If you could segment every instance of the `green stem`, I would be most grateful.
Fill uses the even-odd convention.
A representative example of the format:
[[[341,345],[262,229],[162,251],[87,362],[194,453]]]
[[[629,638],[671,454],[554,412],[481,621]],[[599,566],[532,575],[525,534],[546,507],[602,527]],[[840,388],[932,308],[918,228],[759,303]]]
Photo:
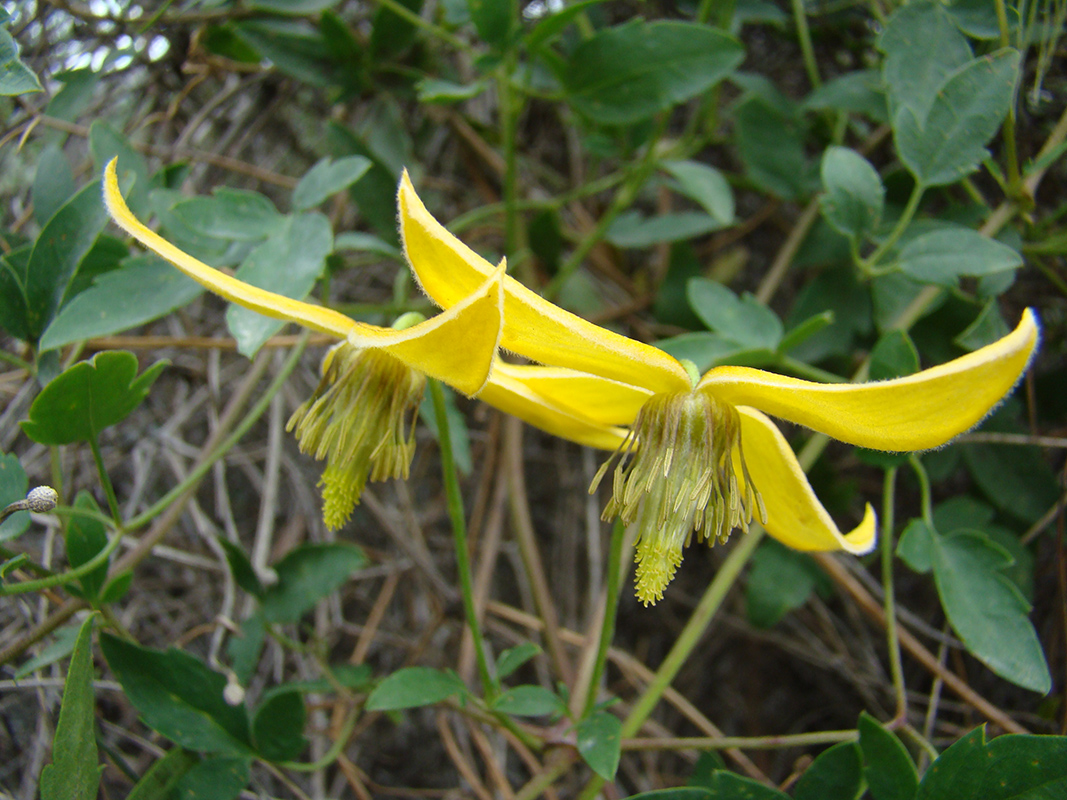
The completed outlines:
[[[817,88],[822,84],[813,50],[810,32],[806,17],[803,0],[791,0],[792,9],[803,59],[808,76],[813,89]]]
[[[151,507],[129,521],[125,527],[130,530],[142,527],[164,511],[179,497],[198,482],[205,473],[237,443],[267,409],[275,394],[281,389],[288,377],[298,364],[299,360],[307,345],[309,334],[305,331],[279,372],[259,400],[248,412],[244,418],[205,460],[193,470],[177,485]]]
[[[488,697],[495,692],[484,648],[484,644],[475,608],[469,550],[464,511],[452,449],[449,424],[443,391],[439,382],[433,379],[428,379],[438,430],[438,436],[448,508],[451,521],[465,615],[471,633],[484,694]]]
[[[605,670],[609,648],[615,632],[622,570],[623,543],[626,525],[617,518],[613,526],[609,555],[605,612],[602,624],[596,660],[589,679],[582,717],[588,716],[596,705],[597,691]]]
[[[866,259],[860,261],[859,266],[866,273],[871,273],[881,259],[896,243],[906,229],[917,210],[925,189],[922,184],[916,182],[905,207],[892,232]]]
[[[635,703],[622,725],[621,738],[631,738],[647,719],[705,632],[709,623],[721,606],[727,594],[734,584],[764,535],[763,527],[754,524],[747,534],[743,535],[730,552],[706,590],[682,632],[654,676],[652,681]],[[595,775],[582,792],[581,799],[590,800],[594,797],[605,782],[603,778]]]
[[[1008,196],[1014,199],[1020,195],[1021,182],[1016,143],[1015,108],[1013,103],[1003,124],[1001,133],[1004,144],[1004,154],[1006,162]],[[996,11],[1000,36],[1000,47],[1010,47],[1010,34],[1006,9],[1004,0],[996,0]]]
[[[377,4],[390,11],[415,26],[441,39],[461,51],[470,52],[470,47],[466,42],[440,27],[426,20],[420,15],[414,12],[396,0],[376,0]]]
[[[282,762],[279,766],[297,772],[314,772],[330,765],[338,758],[345,748],[359,718],[359,714],[354,710],[349,716],[340,734],[333,742],[325,754],[319,759],[314,762],[307,763],[297,762]]]
[[[906,696],[898,634],[895,615],[895,599],[893,575],[893,542],[895,501],[894,501],[897,467],[892,467],[886,470],[883,489],[882,524],[880,550],[887,638],[891,675],[897,702],[893,723],[900,724],[906,720]]]
[[[786,355],[779,355],[777,359],[778,366],[783,370],[799,377],[822,383],[842,383],[848,381],[841,376]]]
[[[103,487],[110,511],[114,520],[116,527],[121,529],[122,525],[121,514],[114,488],[106,469],[96,436],[95,435],[88,441],[101,484]]]
[[[932,531],[936,530],[932,514],[932,507],[931,488],[929,478],[925,468],[917,454],[912,453],[909,457],[909,463],[913,470],[920,486],[920,491],[922,515],[923,520],[929,527]]]
[[[30,593],[70,583],[91,572],[100,566],[106,564],[110,556],[114,551],[127,531],[120,527],[108,542],[106,546],[91,559],[78,567],[66,572],[52,575],[35,580],[21,582],[17,584],[0,586],[0,596]]]

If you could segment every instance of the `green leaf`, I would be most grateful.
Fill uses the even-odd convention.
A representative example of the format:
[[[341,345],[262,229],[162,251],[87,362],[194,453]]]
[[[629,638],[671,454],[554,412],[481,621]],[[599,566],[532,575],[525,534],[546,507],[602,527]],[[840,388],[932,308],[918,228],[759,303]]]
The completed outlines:
[[[298,300],[305,298],[326,267],[326,258],[333,250],[332,232],[328,220],[322,214],[311,212],[285,218],[272,236],[250,253],[235,274],[237,278],[250,284]],[[238,343],[239,352],[250,357],[286,323],[232,304],[226,315],[227,325]]]
[[[320,600],[344,584],[352,574],[365,566],[366,558],[362,550],[354,545],[342,543],[306,544],[293,549],[282,559],[274,565],[278,578],[278,583],[268,588],[262,600],[262,610],[267,620],[273,622],[296,622]]]
[[[258,610],[241,623],[238,633],[230,638],[227,644],[227,652],[230,658],[232,668],[238,680],[242,685],[247,684],[255,672],[266,637],[266,623],[262,610]]]
[[[371,166],[371,160],[359,155],[344,157],[334,161],[328,157],[321,159],[303,176],[295,188],[292,197],[293,210],[302,211],[315,207],[336,193],[345,189],[360,179]]]
[[[918,776],[915,766],[906,749],[896,736],[887,730],[866,712],[862,712],[858,721],[859,745],[863,759],[863,775],[873,800],[913,800],[918,786]]]
[[[390,711],[431,705],[458,694],[466,694],[466,688],[458,676],[451,672],[444,672],[426,667],[409,667],[397,671],[384,679],[370,694],[365,705],[366,711]]]
[[[687,286],[687,293],[690,305],[699,318],[712,330],[746,348],[775,350],[781,340],[783,327],[776,314],[748,293],[739,298],[725,286],[705,278],[691,278]]]
[[[70,519],[65,534],[65,543],[68,562],[72,568],[76,568],[89,561],[107,546],[108,538],[104,524],[98,519],[74,514]],[[108,563],[103,563],[91,572],[80,577],[79,581],[87,598],[95,600],[107,579]],[[73,507],[99,513],[100,509],[90,492],[83,490],[78,493]]]
[[[67,369],[44,388],[30,406],[29,419],[19,423],[26,435],[38,443],[51,445],[68,444],[78,441],[93,441],[102,430],[123,420],[142,402],[167,361],[158,361],[137,377],[138,359],[131,353],[123,351],[104,351],[96,354],[90,361],[80,362]]]
[[[605,125],[625,125],[632,124],[704,92],[730,74],[744,57],[743,48],[735,39],[716,29],[693,23],[666,21],[648,23],[638,20],[601,31],[576,47],[559,77],[567,93],[567,99],[580,112],[594,121]]]
[[[28,479],[17,456],[10,454],[0,455],[0,508],[24,499],[28,491]],[[22,535],[31,523],[29,511],[21,511],[13,514],[0,525],[0,542],[14,539]]]
[[[705,213],[693,211],[671,212],[651,217],[645,217],[638,211],[632,210],[620,214],[609,227],[604,236],[612,244],[621,248],[642,248],[661,243],[691,239],[721,228],[723,224]]]
[[[785,353],[801,344],[824,329],[833,324],[835,316],[833,311],[824,311],[810,316],[791,327],[783,336],[778,348],[779,352]]]
[[[765,785],[755,780],[737,775],[725,770],[715,770],[707,782],[707,790],[709,794],[703,795],[710,800],[789,800],[788,795],[776,789]],[[636,797],[649,797],[650,793]],[[822,800],[838,800],[829,797]]]
[[[862,70],[844,74],[827,81],[808,95],[803,102],[803,107],[807,110],[818,111],[831,110],[865,115],[875,122],[886,123],[889,119],[886,95],[881,76],[877,70]]]
[[[369,252],[384,256],[399,261],[403,261],[403,255],[400,249],[394,245],[386,242],[373,234],[358,232],[345,232],[337,235],[334,239],[334,251],[351,250],[361,252]]]
[[[498,680],[502,680],[512,674],[525,663],[543,652],[541,647],[532,642],[525,642],[515,647],[510,648],[502,652],[496,662],[496,675]]]
[[[953,343],[968,351],[973,351],[993,343],[1009,333],[1010,329],[1003,319],[996,299],[992,299],[986,305],[968,328],[954,338]]]
[[[656,790],[628,796],[627,800],[715,800],[718,796],[711,789],[696,787],[681,787],[677,788]]]
[[[753,95],[739,105],[734,112],[734,140],[749,178],[761,188],[785,200],[792,200],[808,194],[814,187],[796,120],[761,97]]]
[[[52,216],[74,195],[76,188],[72,169],[69,161],[61,148],[54,143],[49,143],[38,158],[31,195],[34,207],[34,216],[39,225],[45,225]]]
[[[94,285],[79,294],[63,307],[41,337],[40,350],[45,351],[94,337],[111,335],[132,328],[163,316],[189,303],[204,291],[203,287],[154,254],[144,254],[127,258],[122,268],[105,274]]]
[[[102,604],[112,603],[122,599],[129,590],[132,583],[133,574],[131,570],[125,570],[111,577],[104,586],[100,593],[99,602]]]
[[[259,599],[264,596],[265,590],[256,573],[249,559],[239,545],[227,539],[220,537],[217,541],[224,551],[230,570],[238,586]]]
[[[281,15],[304,16],[316,14],[339,4],[340,0],[250,0],[248,6]]]
[[[172,212],[177,219],[200,235],[209,237],[250,241],[262,239],[269,236],[277,230],[282,221],[282,216],[267,197],[257,192],[245,190],[237,190],[223,187],[215,190],[212,197],[195,197],[178,203],[172,207]]]
[[[294,690],[282,690],[271,694],[257,707],[252,724],[252,736],[258,755],[268,761],[279,762],[292,760],[298,757],[308,744],[303,734],[306,721],[306,710],[302,694]]]
[[[922,186],[934,186],[952,183],[975,170],[989,154],[985,147],[996,132],[1011,108],[1018,76],[1020,57],[1018,51],[1007,49],[973,60],[954,73],[939,90],[927,116],[919,116],[910,108],[902,108],[894,118],[893,125],[896,145],[902,161]]]
[[[417,30],[411,22],[390,10],[387,6],[381,5],[376,10],[372,20],[372,29],[370,39],[370,47],[376,61],[390,58],[401,53],[413,44],[416,38]],[[423,0],[399,0],[400,5],[418,15],[423,5]]]
[[[300,82],[319,87],[325,87],[337,81],[335,64],[329,59],[329,52],[321,32],[301,20],[261,18],[236,23],[231,27],[237,37],[264,57],[280,72]]]
[[[920,367],[919,354],[913,342],[906,332],[899,330],[893,330],[881,337],[871,351],[870,360],[869,379],[878,381],[907,376],[919,371]]]
[[[1033,446],[1010,446],[988,443],[973,443],[959,446],[969,473],[986,496],[995,506],[1011,516],[1029,525],[1034,523],[1056,504],[1059,493],[1056,476],[1049,466],[1040,448]],[[987,420],[981,430],[991,432],[1020,432],[1023,428],[1006,420],[1004,413],[999,413]]]
[[[986,744],[983,727],[971,732],[950,747],[933,763],[921,782],[916,800],[1048,800],[1063,797],[1067,789],[1067,736],[1004,735]]]
[[[940,4],[923,1],[910,3],[901,7],[890,17],[877,43],[878,48],[886,55],[883,66],[883,79],[889,95],[892,120],[904,108],[908,108],[920,119],[924,119],[932,106],[939,91],[951,74],[972,59],[972,52],[966,40]]]
[[[575,728],[577,737],[576,746],[585,763],[601,777],[608,781],[613,780],[621,754],[621,720],[606,711],[597,711],[578,722]]]
[[[558,715],[566,712],[566,704],[558,695],[540,686],[532,685],[522,685],[506,690],[490,704],[493,710],[503,713],[518,716],[535,716]]]
[[[933,569],[933,558],[932,549],[934,545],[932,540],[935,535],[928,525],[921,519],[912,519],[901,535],[896,548],[896,554],[913,570],[920,573],[926,573]]]
[[[126,800],[170,800],[173,788],[181,778],[200,761],[196,755],[180,747],[174,747],[162,757],[156,760],[128,794]]]
[[[721,334],[701,331],[684,334],[656,342],[656,347],[678,359],[686,359],[693,362],[701,374],[712,367],[727,363],[743,362],[745,354],[755,354],[736,342]],[[757,351],[773,359],[773,354],[765,350]]]
[[[482,40],[491,45],[498,46],[504,43],[512,30],[512,22],[518,18],[517,0],[467,0],[468,7],[470,16]]]
[[[828,223],[844,235],[858,239],[867,235],[878,226],[883,211],[885,190],[877,170],[864,158],[853,150],[837,146],[831,146],[825,151],[821,166],[821,175],[825,193],[820,200],[822,212]]]
[[[1018,589],[1000,570],[1011,564],[1010,555],[977,531],[960,531],[949,535],[931,537],[931,554],[937,588],[948,619],[968,650],[998,675],[1018,685],[1036,692],[1047,693],[1051,687],[1051,681],[1041,644],[1028,617],[1029,605]]]
[[[785,547],[772,539],[763,541],[752,557],[752,565],[746,584],[746,608],[749,621],[757,628],[771,628],[787,614],[805,604],[820,579],[819,570],[810,557]]]
[[[4,28],[0,28],[0,95],[12,96],[26,93],[42,91],[42,87],[37,77],[19,58],[19,49],[11,34]]]
[[[228,706],[222,695],[228,681],[225,676],[210,669],[195,657],[174,648],[163,651],[144,648],[105,633],[100,636],[101,648],[110,666],[131,702],[141,713],[146,725],[177,744],[197,751],[242,756],[250,754],[249,724],[245,706]]]
[[[26,319],[28,333],[35,341],[51,321],[61,304],[80,261],[89,251],[107,220],[99,185],[94,181],[79,191],[54,214],[42,230],[31,251],[26,273],[25,294],[27,306]]]
[[[960,275],[980,276],[1022,266],[1022,259],[1019,253],[1010,247],[970,229],[960,228],[948,228],[922,234],[910,240],[902,248],[898,257],[899,271],[920,282],[954,287]]]
[[[250,759],[242,757],[224,757],[205,758],[188,770],[176,783],[168,800],[235,800],[250,780]]]
[[[21,680],[39,669],[57,662],[71,654],[75,645],[80,629],[80,625],[72,624],[59,629],[54,632],[54,640],[35,656],[24,663],[14,673],[14,680]]]
[[[46,766],[41,774],[40,785],[42,800],[96,800],[102,768],[98,761],[96,742],[93,687],[92,632],[94,616],[89,616],[82,625],[75,645],[65,684],[60,713],[52,748],[53,762]]]
[[[989,800],[976,794],[981,779],[976,768],[984,759],[985,731],[984,725],[965,735],[946,750],[937,758],[924,775],[914,800]]]
[[[701,205],[713,219],[723,226],[733,225],[735,219],[735,206],[733,193],[729,184],[720,171],[708,165],[693,161],[662,161],[659,166],[673,176],[677,182],[676,189]]]
[[[820,753],[811,765],[798,780],[794,794],[794,800],[854,800],[862,794],[864,786],[860,750],[854,742],[841,742]]]

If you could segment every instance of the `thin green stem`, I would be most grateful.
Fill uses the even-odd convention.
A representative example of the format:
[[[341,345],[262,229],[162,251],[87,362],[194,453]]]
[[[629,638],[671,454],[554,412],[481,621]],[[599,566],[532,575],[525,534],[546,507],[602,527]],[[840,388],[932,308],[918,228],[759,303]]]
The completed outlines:
[[[32,373],[32,365],[28,362],[8,352],[0,350],[0,362],[5,362],[18,369],[24,369]]]
[[[196,484],[205,473],[237,443],[267,409],[275,394],[281,389],[288,377],[298,364],[301,356],[307,345],[309,333],[305,331],[285,362],[277,375],[257,402],[249,411],[229,436],[225,438],[205,460],[194,469],[177,485],[152,506],[126,523],[126,529],[133,530],[143,526],[167,509],[182,494]]]
[[[627,752],[670,749],[675,750],[689,749],[708,750],[722,750],[735,748],[744,750],[761,749],[779,749],[859,740],[859,733],[857,729],[821,731],[800,734],[795,734],[743,737],[683,737],[671,738],[659,737],[648,739],[630,739],[622,742],[622,749]]]
[[[925,189],[922,184],[915,182],[912,192],[902,213],[890,235],[865,259],[860,261],[859,266],[866,273],[871,273],[877,265],[881,258],[894,246],[908,226],[917,210]]]
[[[357,711],[353,710],[346,720],[341,732],[324,755],[316,761],[307,763],[297,762],[283,762],[279,766],[298,772],[315,772],[331,764],[340,756],[353,732],[360,715]]]
[[[597,691],[606,667],[608,653],[614,634],[617,616],[622,570],[623,543],[626,525],[617,518],[613,526],[609,554],[604,619],[601,628],[597,654],[593,669],[590,675],[582,717],[588,716],[596,705]]]
[[[931,486],[927,472],[918,455],[913,453],[909,457],[908,461],[914,472],[920,486],[920,491],[922,515],[923,520],[933,532],[935,528],[932,512]]]
[[[446,30],[426,20],[419,14],[414,12],[396,0],[375,0],[379,5],[405,20],[414,26],[420,28],[450,44],[457,49],[469,53],[471,49],[468,43],[450,33]]]
[[[840,383],[847,382],[847,379],[839,375],[806,363],[786,355],[778,355],[777,360],[778,366],[783,370],[799,377],[823,383]]]
[[[810,32],[806,17],[803,0],[791,0],[792,10],[806,71],[813,90],[821,85],[821,80],[818,70],[818,66],[814,54]]]
[[[1004,155],[1006,162],[1008,193],[1013,199],[1018,197],[1021,181],[1016,143],[1015,108],[1013,104],[1003,124],[1001,134],[1004,144]],[[1005,4],[1004,0],[995,0],[996,11],[1000,36],[1000,43],[1002,47],[1010,47],[1010,32]]]
[[[67,572],[54,574],[40,579],[22,582],[17,584],[0,586],[0,596],[30,593],[70,583],[91,572],[100,566],[106,564],[110,556],[114,551],[127,531],[120,527],[109,541],[106,546],[91,559],[79,566]]]
[[[96,436],[95,435],[88,441],[101,484],[103,487],[110,511],[114,520],[116,527],[122,528],[121,513],[112,483],[106,469]]]
[[[898,467],[892,467],[886,470],[883,487],[882,522],[880,549],[887,641],[892,681],[896,698],[896,712],[892,722],[899,725],[906,720],[906,697],[899,641],[895,615],[895,599],[893,575],[893,546],[895,498],[895,481]]]
[[[647,719],[705,632],[709,623],[721,606],[727,594],[734,584],[764,535],[763,527],[754,524],[746,535],[741,536],[721,566],[702,597],[682,632],[655,674],[652,681],[639,698],[622,724],[621,735],[623,739],[632,737]],[[595,797],[605,780],[595,775],[582,792],[581,797],[590,800]]]
[[[484,694],[489,698],[495,691],[485,652],[483,639],[475,608],[469,549],[463,505],[452,448],[449,425],[443,390],[439,382],[430,378],[428,382],[435,411],[445,488],[452,529],[465,615],[471,633]]]

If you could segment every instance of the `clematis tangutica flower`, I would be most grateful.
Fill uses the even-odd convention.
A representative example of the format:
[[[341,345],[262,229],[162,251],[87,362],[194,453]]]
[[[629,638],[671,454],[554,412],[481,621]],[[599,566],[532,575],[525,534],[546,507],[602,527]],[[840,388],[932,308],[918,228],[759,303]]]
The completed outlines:
[[[856,384],[820,384],[744,367],[717,367],[700,376],[692,364],[678,361],[665,352],[594,325],[557,307],[510,277],[504,280],[504,325],[500,346],[544,366],[509,365],[499,360],[481,399],[555,435],[613,452],[594,479],[591,493],[611,468],[613,493],[603,517],[638,523],[636,594],[646,605],[661,599],[692,537],[715,543],[758,518],[770,535],[796,550],[866,552],[875,545],[876,517],[869,503],[858,527],[843,534],[816,497],[787,441],[767,415],[794,422],[856,446],[891,451],[934,449],[974,426],[1013,388],[1027,366],[1039,340],[1035,315],[1027,309],[1015,331],[993,344],[945,364],[900,379]],[[450,308],[494,269],[429,215],[405,173],[397,195],[406,256],[424,291],[442,308]]]
[[[330,529],[340,528],[348,519],[368,479],[407,478],[414,449],[414,416],[422,398],[426,375],[440,380],[469,396],[477,395],[484,388],[492,368],[502,327],[504,264],[489,273],[445,311],[427,320],[412,314],[402,316],[391,329],[359,322],[331,309],[287,297],[246,284],[190,256],[138,221],[128,208],[118,187],[115,159],[104,170],[104,199],[111,218],[137,241],[222,298],[270,317],[291,321],[340,340],[324,358],[321,383],[311,398],[292,415],[286,429],[295,431],[301,450],[327,462],[321,479],[324,521]]]

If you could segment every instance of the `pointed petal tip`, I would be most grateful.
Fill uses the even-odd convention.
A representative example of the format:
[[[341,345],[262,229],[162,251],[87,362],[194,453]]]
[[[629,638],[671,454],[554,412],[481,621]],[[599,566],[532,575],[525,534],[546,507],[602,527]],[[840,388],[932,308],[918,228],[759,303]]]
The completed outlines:
[[[867,502],[863,519],[855,529],[843,535],[843,549],[855,555],[860,555],[872,552],[877,542],[877,516],[872,505]]]

